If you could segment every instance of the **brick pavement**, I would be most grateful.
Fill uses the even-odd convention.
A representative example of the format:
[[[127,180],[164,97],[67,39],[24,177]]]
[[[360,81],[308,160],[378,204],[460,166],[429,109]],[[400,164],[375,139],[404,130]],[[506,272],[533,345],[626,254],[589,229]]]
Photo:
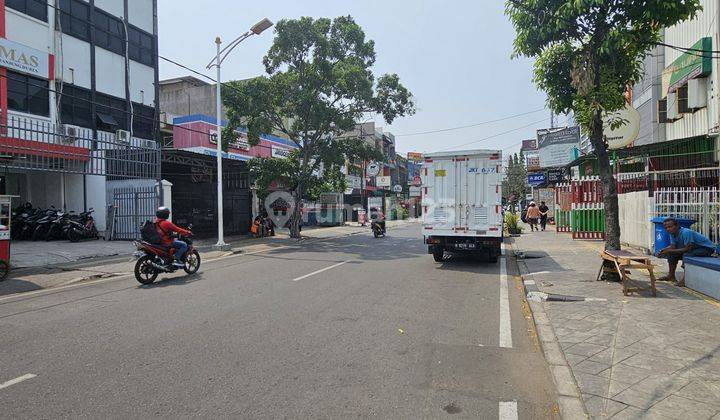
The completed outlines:
[[[720,303],[667,283],[658,282],[658,296],[654,299],[647,291],[626,297],[622,295],[621,284],[595,280],[600,264],[598,253],[602,246],[599,242],[574,241],[567,235],[548,231],[524,234],[512,240],[514,250],[523,250],[528,258],[518,260],[524,280],[534,281],[540,292],[594,298],[598,300],[575,302],[546,301],[542,304],[579,389],[588,414],[593,418],[664,418],[720,419]],[[667,268],[663,261],[655,260],[663,270]],[[647,280],[646,276],[636,276],[637,280]]]

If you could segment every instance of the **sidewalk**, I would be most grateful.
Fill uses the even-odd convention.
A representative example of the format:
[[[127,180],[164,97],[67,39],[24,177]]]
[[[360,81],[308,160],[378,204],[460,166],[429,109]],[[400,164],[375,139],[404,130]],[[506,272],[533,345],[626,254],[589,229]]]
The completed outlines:
[[[75,283],[119,276],[132,273],[135,261],[131,254],[135,251],[131,241],[119,241],[107,242],[100,240],[80,243],[78,247],[64,247],[58,242],[19,242],[13,245],[13,268],[8,278],[0,283],[0,296],[62,286]],[[323,240],[371,231],[369,227],[359,227],[356,222],[345,226],[329,227],[307,227],[302,230],[303,237],[300,241],[290,238],[287,229],[278,229],[275,236],[255,239],[245,235],[226,237],[226,241],[232,248],[230,252],[213,251],[212,246],[217,241],[213,239],[195,241],[195,245],[200,251],[204,262],[232,254],[261,252],[275,248],[295,245],[309,241]],[[388,228],[414,222],[414,220],[406,221],[388,221]],[[18,267],[15,257],[18,253],[26,265]],[[48,248],[53,250],[48,256]]]
[[[525,252],[525,259],[517,259],[527,288],[534,283],[542,293],[591,298],[590,301],[568,302],[556,301],[532,302],[533,313],[540,331],[544,326],[556,340],[541,337],[546,356],[559,344],[565,360],[551,368],[562,373],[569,366],[587,411],[594,418],[720,419],[720,303],[662,281],[657,283],[658,295],[655,299],[647,291],[626,297],[622,293],[621,284],[595,281],[601,262],[598,253],[603,247],[603,242],[573,241],[570,235],[548,231],[524,234],[511,240],[513,250]],[[666,262],[654,259],[661,276],[666,269]],[[577,388],[561,392],[570,398]],[[639,274],[634,279],[648,280]]]

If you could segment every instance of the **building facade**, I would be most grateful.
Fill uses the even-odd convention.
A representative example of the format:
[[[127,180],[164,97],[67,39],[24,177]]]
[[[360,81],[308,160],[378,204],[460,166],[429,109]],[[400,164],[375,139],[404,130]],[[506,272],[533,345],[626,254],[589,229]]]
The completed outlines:
[[[54,206],[69,211],[81,211],[93,207],[99,231],[105,230],[107,207],[112,204],[114,187],[120,185],[130,186],[158,182],[160,175],[158,116],[158,37],[156,0],[0,0],[0,60],[2,81],[0,85],[0,163],[3,167],[4,193],[16,195],[38,207]]]

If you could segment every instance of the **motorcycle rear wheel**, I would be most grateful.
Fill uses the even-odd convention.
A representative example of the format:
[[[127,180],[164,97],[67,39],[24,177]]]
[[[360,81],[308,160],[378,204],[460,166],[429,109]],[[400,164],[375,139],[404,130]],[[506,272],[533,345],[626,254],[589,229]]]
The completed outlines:
[[[72,228],[68,230],[67,235],[69,240],[74,243],[79,242],[82,237],[80,231],[79,233],[77,229],[73,228]]]
[[[146,255],[137,260],[134,270],[135,279],[140,283],[144,285],[148,285],[153,283],[157,278],[159,274],[157,270],[152,266],[152,256]]]
[[[185,257],[185,262],[184,269],[187,274],[194,274],[199,270],[201,262],[201,258],[197,250],[193,250],[192,252],[188,253]]]

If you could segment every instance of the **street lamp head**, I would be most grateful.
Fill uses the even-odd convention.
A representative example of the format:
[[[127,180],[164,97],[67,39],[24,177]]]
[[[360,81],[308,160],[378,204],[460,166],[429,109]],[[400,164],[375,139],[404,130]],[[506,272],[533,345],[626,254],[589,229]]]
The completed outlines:
[[[274,25],[272,21],[271,21],[267,18],[265,18],[260,21],[251,27],[250,30],[253,33],[257,35],[268,29]]]
[[[218,35],[215,40],[216,45],[217,44],[221,44],[221,39]]]

